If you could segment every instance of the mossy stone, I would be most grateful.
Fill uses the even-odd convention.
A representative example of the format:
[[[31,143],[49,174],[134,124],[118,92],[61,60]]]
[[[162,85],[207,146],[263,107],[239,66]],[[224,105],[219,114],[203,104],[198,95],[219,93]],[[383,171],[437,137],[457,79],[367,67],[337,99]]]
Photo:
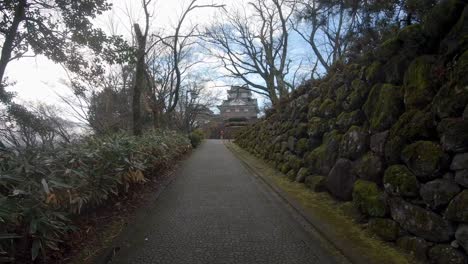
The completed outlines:
[[[352,196],[354,205],[364,214],[369,216],[376,217],[382,217],[386,215],[387,211],[387,207],[385,203],[384,199],[376,184],[372,182],[364,180],[357,180],[354,185]]]
[[[392,219],[399,223],[402,228],[411,233],[417,236],[433,242],[449,242],[455,233],[451,223],[434,212],[408,202],[398,197],[388,198],[388,202]]]
[[[385,76],[383,70],[382,63],[378,61],[375,61],[367,67],[365,71],[365,77],[368,83],[373,84],[375,84],[383,81]]]
[[[372,218],[369,222],[369,230],[374,233],[382,239],[382,240],[387,241],[393,241],[397,240],[401,233],[402,233],[398,223],[390,219],[380,218]]]
[[[408,143],[418,139],[428,139],[436,136],[436,132],[432,117],[430,113],[423,112],[417,109],[413,109],[406,112],[401,115],[396,123],[390,128],[388,139],[385,145],[385,149],[384,150],[387,163],[391,165],[399,162],[400,160],[401,152]]]
[[[363,108],[366,115],[369,121],[370,125],[370,129],[374,132],[378,132],[383,131],[391,127],[392,124],[395,123],[398,118],[403,111],[404,107],[400,87],[387,84],[381,85],[375,85],[372,89]]]
[[[290,168],[296,171],[297,171],[301,168],[303,164],[301,159],[295,155],[289,155],[288,160],[288,164]]]
[[[458,119],[443,119],[438,125],[437,129],[440,136],[440,140],[444,150],[452,152],[459,153],[468,152],[468,120]]]
[[[336,105],[334,101],[328,98],[324,100],[320,106],[319,111],[319,116],[326,118],[330,118],[335,116],[336,114]]]
[[[297,141],[295,148],[296,153],[300,155],[304,154],[305,152],[309,150],[309,140],[306,138],[302,138]]]
[[[434,112],[439,119],[442,119],[452,117],[461,117],[465,108],[468,103],[468,86],[461,82],[457,83],[450,82],[443,85],[439,90],[433,99],[432,104],[432,112]]]
[[[350,87],[347,86],[349,85],[342,85],[337,89],[335,93],[336,95],[336,103],[339,105],[344,101],[349,94],[350,92]]]
[[[362,179],[374,182],[378,184],[382,184],[383,163],[380,157],[371,152],[367,152],[366,154],[362,156],[359,160],[355,162],[354,167],[354,172]]]
[[[363,81],[361,80],[357,79],[352,81],[351,86],[351,92],[342,104],[343,109],[347,111],[353,111],[361,108],[365,101],[368,94],[370,90],[370,86]]]
[[[367,150],[368,146],[369,136],[367,132],[363,128],[356,126],[352,126],[344,135],[341,141],[339,151],[341,156],[353,160],[355,160],[364,154]]]
[[[399,53],[405,55],[406,57],[413,58],[416,56],[427,52],[430,44],[432,44],[424,33],[420,24],[414,24],[405,27],[399,31],[397,37],[403,41],[403,46]]]
[[[383,180],[385,189],[388,193],[405,197],[414,197],[418,195],[419,191],[419,183],[416,177],[406,166],[402,165],[392,165],[386,169]]]
[[[305,160],[311,171],[319,173],[323,175],[327,175],[333,166],[336,161],[338,157],[339,144],[342,138],[342,136],[338,131],[334,130],[325,134],[323,140],[322,145],[316,148],[306,156]]]
[[[295,180],[296,182],[300,182],[300,183],[304,182],[307,176],[309,176],[310,172],[309,174],[309,169],[304,167],[300,168],[296,176]]]
[[[423,180],[429,180],[437,177],[437,173],[440,171],[446,157],[441,147],[437,144],[433,142],[429,141],[418,141],[414,143],[405,147],[402,152],[402,159],[411,171],[419,178]]]
[[[403,42],[399,39],[396,36],[385,41],[376,49],[375,54],[378,59],[382,61],[386,61],[394,55],[398,53],[402,46]]]
[[[296,176],[296,171],[293,169],[292,169],[288,171],[286,175],[286,176],[290,181],[294,181]]]
[[[354,110],[356,111],[348,112],[343,112],[337,117],[336,126],[336,127],[342,131],[347,131],[351,126],[356,125],[362,125],[365,119],[364,113],[360,110]]]
[[[404,77],[404,101],[406,109],[415,108],[423,108],[427,106],[432,100],[437,91],[436,87],[437,83],[434,82],[434,76],[432,76],[432,66],[436,61],[436,57],[427,55],[419,57],[412,61],[407,70]]]
[[[318,117],[314,117],[310,119],[309,118],[309,122],[308,127],[309,125],[308,131],[308,135],[311,137],[321,137],[324,133],[328,132],[330,127],[329,124],[329,120],[322,118]]]
[[[288,163],[282,163],[278,166],[280,167],[280,171],[284,174],[288,173],[291,169],[291,168]]]
[[[319,110],[322,103],[322,101],[320,98],[316,98],[310,102],[308,108],[308,118],[309,120],[314,117],[318,117],[319,115]]]

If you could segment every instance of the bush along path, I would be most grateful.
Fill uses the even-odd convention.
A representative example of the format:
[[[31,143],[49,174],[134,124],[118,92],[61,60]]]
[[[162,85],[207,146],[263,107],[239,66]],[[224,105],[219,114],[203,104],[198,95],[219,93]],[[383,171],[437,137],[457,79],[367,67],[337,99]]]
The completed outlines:
[[[435,263],[467,264],[468,258],[468,105],[468,44],[467,37],[468,13],[467,0],[449,0],[440,2],[430,11],[421,24],[415,24],[402,29],[376,49],[344,64],[336,64],[329,75],[320,80],[311,81],[298,88],[289,100],[283,102],[262,120],[241,132],[235,141],[242,147],[258,156],[270,161],[293,181],[302,182],[318,191],[327,191],[340,201],[352,201],[367,221],[368,228],[386,241],[390,241],[414,253],[421,259]]]
[[[89,137],[77,142],[49,149],[30,149],[21,153],[0,149],[0,262],[30,263],[34,261],[39,262],[52,262],[54,257],[64,247],[63,240],[80,231],[73,225],[79,217],[119,199],[121,195],[137,190],[139,185],[144,184],[150,177],[157,177],[160,172],[172,164],[191,149],[191,144],[187,137],[173,132],[165,131],[153,131],[138,138],[122,134],[109,136]]]

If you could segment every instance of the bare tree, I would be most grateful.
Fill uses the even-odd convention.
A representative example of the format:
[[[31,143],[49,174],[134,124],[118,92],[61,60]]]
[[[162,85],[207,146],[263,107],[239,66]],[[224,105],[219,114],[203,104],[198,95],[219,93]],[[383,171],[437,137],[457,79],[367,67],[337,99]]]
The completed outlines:
[[[252,91],[267,96],[273,104],[277,104],[280,98],[287,97],[289,93],[294,87],[287,77],[291,69],[291,61],[288,56],[290,25],[289,21],[294,11],[294,6],[288,6],[284,0],[256,0],[249,3],[249,10],[235,11],[225,10],[221,21],[204,31],[205,39],[214,46],[210,48],[210,54],[221,61],[222,65],[231,76],[249,85]],[[254,81],[261,78],[261,82]]]
[[[221,8],[225,5],[211,4],[198,4],[198,0],[191,0],[189,4],[183,11],[178,20],[176,25],[170,34],[156,33],[152,35],[151,42],[147,51],[147,55],[148,59],[146,76],[148,87],[146,96],[147,106],[150,108],[153,115],[153,124],[156,128],[161,125],[161,121],[163,114],[170,115],[175,111],[178,105],[184,80],[184,75],[194,66],[200,62],[199,60],[192,60],[193,47],[197,42],[198,37],[196,33],[198,25],[192,25],[188,28],[184,28],[185,23],[190,13],[197,9],[208,8]]]

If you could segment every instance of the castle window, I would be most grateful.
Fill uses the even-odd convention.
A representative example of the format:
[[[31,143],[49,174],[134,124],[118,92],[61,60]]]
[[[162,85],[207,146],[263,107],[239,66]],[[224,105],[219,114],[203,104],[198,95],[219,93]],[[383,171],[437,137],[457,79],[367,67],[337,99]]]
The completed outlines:
[[[240,109],[236,108],[235,111],[236,112],[240,112]]]
[[[229,109],[227,109],[226,112],[228,112],[228,113],[232,111]]]
[[[246,109],[244,109],[244,112],[248,112],[249,111],[246,107]]]

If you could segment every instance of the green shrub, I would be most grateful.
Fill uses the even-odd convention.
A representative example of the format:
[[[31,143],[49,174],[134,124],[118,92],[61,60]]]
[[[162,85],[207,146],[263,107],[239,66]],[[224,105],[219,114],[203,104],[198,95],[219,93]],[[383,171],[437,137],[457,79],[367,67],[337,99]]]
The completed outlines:
[[[32,149],[21,153],[0,149],[0,259],[12,259],[14,263],[15,254],[21,254],[26,250],[30,250],[31,259],[41,258],[46,262],[46,253],[51,250],[59,250],[64,235],[74,229],[71,217],[100,206],[110,199],[132,190],[132,186],[142,184],[157,171],[169,166],[173,161],[190,149],[190,142],[185,136],[166,131],[155,131],[137,138],[123,134],[101,137],[89,137],[75,143],[60,146],[54,149]]]
[[[202,130],[197,129],[195,130],[189,134],[189,137],[192,147],[195,148],[199,146],[204,138],[205,138],[204,134]]]

